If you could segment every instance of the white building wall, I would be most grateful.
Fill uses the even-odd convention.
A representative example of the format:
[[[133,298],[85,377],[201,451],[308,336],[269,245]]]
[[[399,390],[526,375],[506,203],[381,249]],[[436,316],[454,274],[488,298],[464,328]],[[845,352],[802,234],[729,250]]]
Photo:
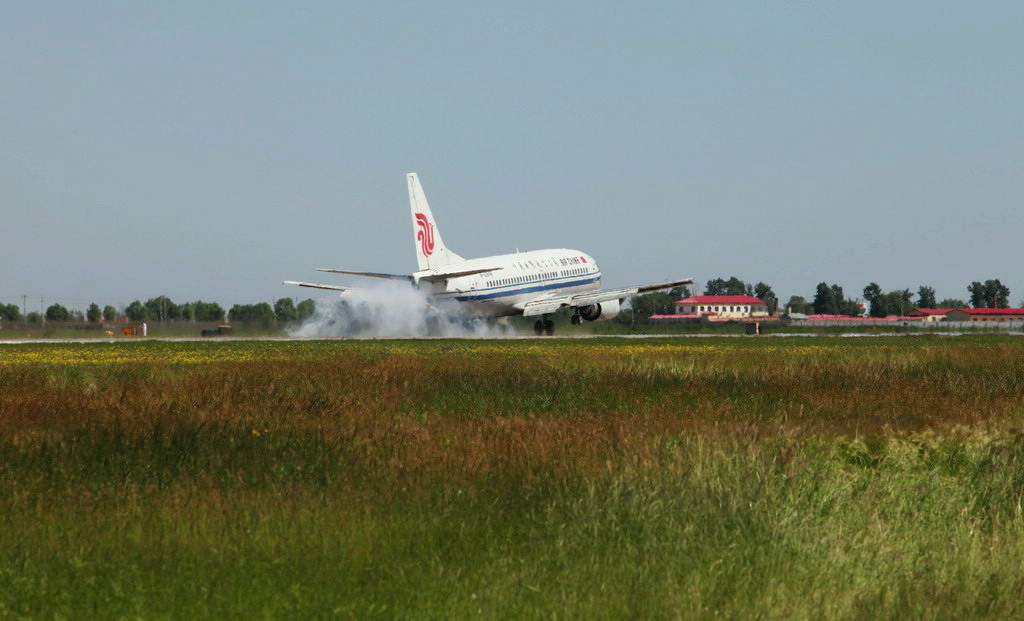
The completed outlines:
[[[676,314],[703,314],[714,313],[717,317],[732,318],[741,318],[763,316],[768,316],[767,305],[753,305],[749,304],[733,305],[716,305],[682,304],[676,306]]]

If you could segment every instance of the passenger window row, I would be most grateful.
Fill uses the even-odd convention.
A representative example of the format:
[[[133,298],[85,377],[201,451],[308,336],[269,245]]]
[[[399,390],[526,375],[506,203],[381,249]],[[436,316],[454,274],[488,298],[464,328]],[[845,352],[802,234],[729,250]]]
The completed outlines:
[[[560,272],[550,272],[542,273],[532,276],[516,276],[492,280],[486,282],[487,287],[497,287],[523,283],[530,282],[533,280],[540,280],[561,277],[585,274],[587,270],[581,267],[564,270]]]

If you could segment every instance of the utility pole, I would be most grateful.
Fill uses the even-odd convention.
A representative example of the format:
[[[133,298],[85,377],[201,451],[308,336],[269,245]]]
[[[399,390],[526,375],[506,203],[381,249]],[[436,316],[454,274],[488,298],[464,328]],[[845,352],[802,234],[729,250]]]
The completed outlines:
[[[45,301],[45,297],[40,297],[40,312],[42,324],[45,329],[46,323],[46,316],[44,311]]]
[[[23,323],[28,321],[27,320],[27,298],[28,296],[23,294],[23,309],[22,307],[23,313]]]

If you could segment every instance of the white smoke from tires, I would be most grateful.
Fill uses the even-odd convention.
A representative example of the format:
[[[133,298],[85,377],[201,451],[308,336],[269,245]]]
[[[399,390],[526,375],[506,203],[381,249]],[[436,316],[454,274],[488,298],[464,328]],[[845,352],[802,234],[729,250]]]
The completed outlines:
[[[440,302],[430,299],[421,291],[404,282],[385,281],[373,282],[370,286],[346,291],[339,297],[329,297],[318,300],[312,317],[287,331],[291,337],[317,338],[338,337],[384,338],[433,337],[491,337],[512,336],[515,332],[510,328],[487,320],[467,317],[456,302]]]

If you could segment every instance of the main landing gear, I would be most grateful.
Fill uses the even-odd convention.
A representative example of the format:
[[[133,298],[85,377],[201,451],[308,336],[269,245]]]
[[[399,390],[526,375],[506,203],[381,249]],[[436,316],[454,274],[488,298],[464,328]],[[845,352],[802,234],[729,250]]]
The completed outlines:
[[[534,325],[534,329],[536,336],[540,336],[544,334],[551,337],[554,333],[554,323],[548,316],[544,316],[543,319],[537,320]]]

